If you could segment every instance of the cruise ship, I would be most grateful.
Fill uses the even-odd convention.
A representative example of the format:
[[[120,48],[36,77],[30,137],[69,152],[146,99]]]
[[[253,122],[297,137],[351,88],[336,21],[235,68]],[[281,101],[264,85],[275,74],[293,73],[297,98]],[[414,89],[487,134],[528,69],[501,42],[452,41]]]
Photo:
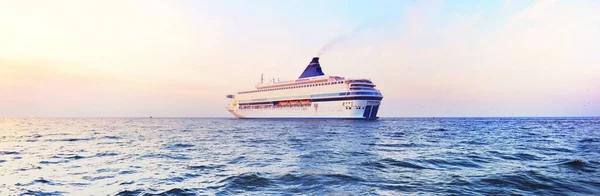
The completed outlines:
[[[281,82],[275,81],[264,85],[262,77],[260,83],[254,89],[238,92],[235,94],[227,95],[231,100],[226,108],[230,112],[237,118],[241,119],[260,118],[286,118],[309,119],[351,119],[374,120],[378,118],[377,115],[383,97],[380,91],[375,88],[375,84],[369,79],[363,78],[346,78],[338,76],[329,76],[324,74],[319,62],[319,57],[314,57],[298,79],[290,81],[285,81]]]

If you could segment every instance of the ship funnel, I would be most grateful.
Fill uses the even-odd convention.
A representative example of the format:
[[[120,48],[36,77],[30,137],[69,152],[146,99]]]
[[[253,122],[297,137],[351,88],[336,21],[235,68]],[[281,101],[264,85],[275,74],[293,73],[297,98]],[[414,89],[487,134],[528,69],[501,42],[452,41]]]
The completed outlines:
[[[319,57],[313,57],[313,58],[309,64],[299,78],[305,78],[319,76],[325,75],[323,72],[319,63]]]

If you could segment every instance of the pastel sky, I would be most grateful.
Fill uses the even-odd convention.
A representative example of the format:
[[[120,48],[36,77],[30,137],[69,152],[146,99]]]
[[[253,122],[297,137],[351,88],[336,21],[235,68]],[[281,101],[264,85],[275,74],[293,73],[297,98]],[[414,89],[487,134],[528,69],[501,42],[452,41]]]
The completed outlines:
[[[152,0],[57,1],[0,0],[0,116],[97,117],[157,116],[168,117],[194,117],[231,116],[224,108],[228,102],[224,95],[251,88],[259,81],[261,72],[267,78],[296,79],[322,46],[341,36],[338,42],[321,55],[321,64],[326,74],[353,77],[372,78],[384,95],[380,116],[421,117],[440,116],[600,116],[600,1],[520,1],[460,1],[279,1],[271,0],[231,1],[174,1]]]

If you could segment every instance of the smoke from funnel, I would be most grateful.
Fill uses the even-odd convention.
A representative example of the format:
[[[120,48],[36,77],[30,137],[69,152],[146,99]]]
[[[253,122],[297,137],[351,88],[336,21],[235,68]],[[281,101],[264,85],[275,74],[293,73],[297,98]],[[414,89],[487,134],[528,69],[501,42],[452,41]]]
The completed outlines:
[[[353,37],[361,31],[368,28],[368,27],[372,26],[373,23],[369,21],[366,21],[350,32],[345,34],[343,34],[333,39],[323,46],[318,52],[316,56],[320,57],[326,52],[330,50],[334,46],[339,43],[349,39]]]

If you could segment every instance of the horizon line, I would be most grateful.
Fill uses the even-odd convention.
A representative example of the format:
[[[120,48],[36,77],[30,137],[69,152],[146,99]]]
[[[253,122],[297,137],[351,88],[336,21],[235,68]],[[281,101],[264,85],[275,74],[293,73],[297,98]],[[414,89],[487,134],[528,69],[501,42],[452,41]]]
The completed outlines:
[[[212,118],[233,119],[238,119],[232,116],[196,116],[144,116],[146,117],[138,116],[0,116],[0,118],[146,118],[150,119],[157,118],[167,119],[182,118],[201,118],[208,119]],[[381,116],[378,118],[440,118],[600,118],[600,116]],[[263,118],[266,119],[286,119],[284,118]],[[334,118],[323,118],[323,120],[336,119]],[[303,118],[295,118],[301,120]]]

